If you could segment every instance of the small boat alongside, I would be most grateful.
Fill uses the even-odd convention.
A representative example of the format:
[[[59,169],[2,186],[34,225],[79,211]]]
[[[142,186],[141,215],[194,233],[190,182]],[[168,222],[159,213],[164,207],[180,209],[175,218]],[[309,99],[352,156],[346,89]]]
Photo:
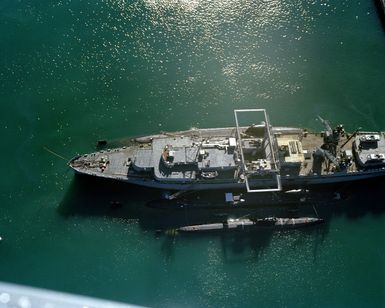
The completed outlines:
[[[253,219],[229,219],[223,222],[203,224],[184,226],[175,230],[182,232],[198,232],[221,231],[241,231],[248,230],[252,228],[260,227],[281,228],[296,228],[323,223],[324,219],[313,217],[283,218],[275,217],[265,217],[267,218]]]
[[[307,217],[289,218],[267,217],[268,218],[264,218],[255,220],[256,225],[259,226],[277,227],[282,228],[293,228],[311,225],[319,224],[324,222],[324,220],[320,218],[314,217]]]
[[[255,225],[255,222],[249,219],[229,219],[224,222],[220,223],[198,224],[199,225],[184,226],[177,229],[177,231],[186,232],[194,232],[198,231],[203,232],[207,231],[228,230],[243,230],[250,227]]]

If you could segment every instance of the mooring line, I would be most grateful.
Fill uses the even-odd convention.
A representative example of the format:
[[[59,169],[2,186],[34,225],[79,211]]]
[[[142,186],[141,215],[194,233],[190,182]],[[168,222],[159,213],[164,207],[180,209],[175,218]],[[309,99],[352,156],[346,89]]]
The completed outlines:
[[[48,152],[68,162],[69,160],[66,158],[58,154],[44,146],[43,148]]]

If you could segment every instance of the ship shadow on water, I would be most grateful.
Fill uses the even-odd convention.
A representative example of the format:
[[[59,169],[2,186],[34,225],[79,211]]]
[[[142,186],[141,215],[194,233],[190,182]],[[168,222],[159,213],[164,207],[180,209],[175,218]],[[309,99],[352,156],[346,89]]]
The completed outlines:
[[[298,249],[307,242],[312,241],[314,258],[328,234],[333,218],[344,217],[352,221],[366,215],[383,215],[385,208],[382,204],[383,194],[383,181],[370,181],[342,186],[337,189],[329,187],[318,190],[311,190],[306,200],[284,199],[274,196],[265,200],[254,194],[250,197],[251,201],[238,205],[232,205],[224,202],[224,192],[194,193],[183,198],[184,202],[166,201],[162,199],[163,193],[157,190],[138,187],[122,183],[84,176],[75,176],[67,192],[58,209],[58,213],[65,218],[76,216],[94,217],[92,216],[118,218],[129,221],[135,220],[142,231],[153,232],[155,238],[162,241],[161,252],[167,260],[172,261],[175,256],[175,250],[178,245],[190,241],[215,240],[221,248],[225,262],[236,262],[248,259],[258,259],[270,245],[274,236],[283,237],[291,240],[291,248]],[[229,218],[261,218],[270,216],[283,217],[318,217],[324,220],[323,224],[306,226],[294,229],[275,229],[267,227],[257,227],[242,231],[218,230],[211,232],[181,232],[177,230],[179,227],[191,225],[223,222]],[[246,200],[248,195],[244,194]]]
[[[80,175],[75,175],[66,194],[58,208],[59,214],[65,217],[77,215],[82,216],[100,216],[115,217],[131,219],[139,219],[142,212],[142,208],[146,201],[156,198],[160,198],[160,192],[140,187],[136,187],[122,183]]]
[[[381,1],[383,0],[372,0],[373,3],[376,9],[376,11],[377,15],[381,22],[384,33],[385,33],[385,8],[382,4]]]

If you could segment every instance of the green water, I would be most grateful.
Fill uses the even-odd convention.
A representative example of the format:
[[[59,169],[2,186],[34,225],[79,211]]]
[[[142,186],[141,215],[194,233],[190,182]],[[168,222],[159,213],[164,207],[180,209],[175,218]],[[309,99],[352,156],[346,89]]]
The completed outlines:
[[[372,130],[385,129],[385,33],[374,1],[198,1],[139,1],[107,0],[99,1],[71,0],[55,1],[1,0],[0,5],[0,112],[2,137],[1,158],[2,166],[0,224],[0,280],[149,306],[225,307],[282,306],[385,306],[385,222],[382,188],[385,183],[376,183],[375,187],[363,186],[361,193],[328,212],[326,225],[304,230],[262,232],[240,235],[174,236],[157,235],[155,231],[160,224],[191,221],[190,211],[174,212],[144,208],[145,201],[158,197],[157,193],[124,185],[75,179],[63,160],[45,151],[46,146],[68,159],[77,153],[93,151],[97,140],[200,127],[233,126],[233,108],[268,108],[272,124],[323,128],[315,119],[318,114],[336,124],[342,122],[350,132],[359,126]],[[111,209],[110,200],[121,200],[123,208]]]

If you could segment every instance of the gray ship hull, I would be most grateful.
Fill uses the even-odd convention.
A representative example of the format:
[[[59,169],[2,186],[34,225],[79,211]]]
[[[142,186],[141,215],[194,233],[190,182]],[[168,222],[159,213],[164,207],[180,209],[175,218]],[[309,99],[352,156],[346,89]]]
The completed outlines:
[[[75,174],[91,176],[104,179],[115,180],[134,185],[163,190],[174,190],[178,191],[185,190],[197,191],[202,190],[240,190],[246,188],[244,183],[231,182],[193,183],[170,183],[172,182],[162,183],[150,178],[131,177],[103,175],[96,173],[86,172],[75,170]],[[285,190],[296,188],[307,188],[315,186],[331,185],[335,185],[361,181],[378,178],[385,177],[385,168],[380,169],[356,172],[357,173],[343,174],[317,175],[284,177],[281,179],[282,183],[282,189]],[[251,182],[252,187],[270,187],[274,185],[274,181],[270,180],[256,180]]]

